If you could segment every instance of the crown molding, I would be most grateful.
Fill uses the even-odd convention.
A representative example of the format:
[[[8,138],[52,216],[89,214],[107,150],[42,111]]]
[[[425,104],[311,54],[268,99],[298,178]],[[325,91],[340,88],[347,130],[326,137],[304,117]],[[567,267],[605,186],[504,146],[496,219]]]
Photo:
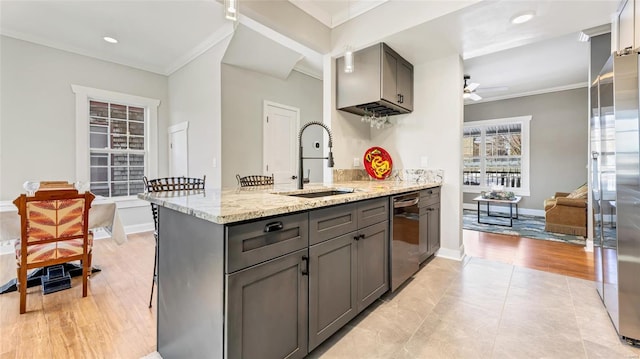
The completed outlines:
[[[570,90],[579,88],[583,88],[588,87],[588,82],[582,82],[573,84],[555,87],[548,88],[537,90],[506,95],[493,97],[488,97],[478,101],[470,102],[465,101],[465,105],[472,105],[481,103],[490,102],[509,99],[536,95],[555,92]]]

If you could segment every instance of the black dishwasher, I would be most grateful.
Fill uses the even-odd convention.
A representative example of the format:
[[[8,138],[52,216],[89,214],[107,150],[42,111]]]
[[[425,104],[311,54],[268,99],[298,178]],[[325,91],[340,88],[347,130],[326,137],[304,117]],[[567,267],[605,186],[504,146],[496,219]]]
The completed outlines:
[[[418,192],[411,193],[395,196],[391,198],[391,206],[393,209],[393,214],[391,224],[392,242],[391,249],[391,288],[392,292],[402,285],[405,281],[418,271],[420,260],[419,255],[420,251],[419,234],[419,205],[420,197]]]

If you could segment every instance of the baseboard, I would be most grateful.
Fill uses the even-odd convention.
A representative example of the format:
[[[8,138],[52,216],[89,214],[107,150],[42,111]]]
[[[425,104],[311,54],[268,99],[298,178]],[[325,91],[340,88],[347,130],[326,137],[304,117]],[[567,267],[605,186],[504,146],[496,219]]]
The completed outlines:
[[[544,217],[546,211],[542,210],[530,209],[522,208],[518,208],[518,213],[520,214],[532,216]],[[493,205],[491,205],[491,213],[509,213],[509,207]],[[465,209],[477,211],[477,203],[463,203],[463,208]],[[481,204],[481,211],[486,211],[486,204]]]
[[[466,255],[464,249],[464,244],[461,244],[459,248],[459,249],[440,248],[436,254],[435,256],[437,257],[454,260],[458,261],[462,261],[464,260]]]
[[[593,252],[593,240],[591,239],[587,239],[586,242],[585,248],[585,252]]]
[[[148,222],[150,223],[144,223],[140,224],[130,225],[124,227],[126,235],[127,234],[139,233],[143,232],[154,231],[155,227],[153,222]]]

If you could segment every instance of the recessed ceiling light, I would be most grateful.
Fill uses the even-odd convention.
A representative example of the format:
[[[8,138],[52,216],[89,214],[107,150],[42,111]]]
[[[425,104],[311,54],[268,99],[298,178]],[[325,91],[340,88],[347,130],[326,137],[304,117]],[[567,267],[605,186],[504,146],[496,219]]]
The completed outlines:
[[[108,36],[104,36],[106,37],[103,37],[104,41],[109,42],[107,43],[111,43],[113,44],[118,43],[118,40],[114,38]]]
[[[536,15],[534,11],[529,11],[522,13],[518,14],[511,18],[511,22],[514,24],[521,24],[529,21]]]

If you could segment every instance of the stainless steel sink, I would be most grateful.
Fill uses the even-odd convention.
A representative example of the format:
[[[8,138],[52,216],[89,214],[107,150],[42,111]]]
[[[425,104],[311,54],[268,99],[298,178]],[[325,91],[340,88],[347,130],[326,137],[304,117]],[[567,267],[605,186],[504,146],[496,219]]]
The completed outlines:
[[[355,192],[352,190],[326,190],[324,191],[315,192],[303,193],[296,193],[286,194],[284,195],[306,198],[313,198],[330,196],[346,194],[349,194]]]

